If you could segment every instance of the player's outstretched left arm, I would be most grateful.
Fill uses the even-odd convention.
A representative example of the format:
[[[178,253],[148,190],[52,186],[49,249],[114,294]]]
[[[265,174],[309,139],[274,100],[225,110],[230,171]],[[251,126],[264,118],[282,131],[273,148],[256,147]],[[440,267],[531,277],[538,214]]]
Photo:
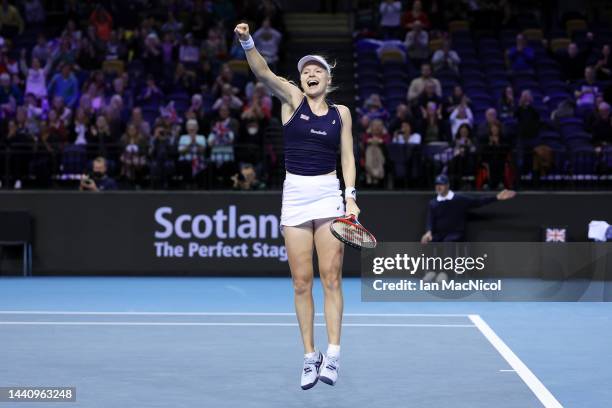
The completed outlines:
[[[344,181],[346,188],[355,188],[356,169],[353,145],[352,120],[350,110],[345,106],[341,105],[337,105],[342,121],[341,146],[341,163]],[[353,214],[358,217],[360,211],[355,200],[352,198],[346,198],[346,215]]]

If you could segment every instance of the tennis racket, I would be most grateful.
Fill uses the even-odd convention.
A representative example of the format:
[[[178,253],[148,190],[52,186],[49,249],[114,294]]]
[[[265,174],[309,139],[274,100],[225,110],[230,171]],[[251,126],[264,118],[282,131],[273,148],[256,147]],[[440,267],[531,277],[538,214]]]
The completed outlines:
[[[366,248],[370,249],[376,247],[377,242],[375,237],[366,228],[361,225],[355,216],[351,214],[351,215],[335,219],[330,225],[331,233],[342,242],[356,249]]]

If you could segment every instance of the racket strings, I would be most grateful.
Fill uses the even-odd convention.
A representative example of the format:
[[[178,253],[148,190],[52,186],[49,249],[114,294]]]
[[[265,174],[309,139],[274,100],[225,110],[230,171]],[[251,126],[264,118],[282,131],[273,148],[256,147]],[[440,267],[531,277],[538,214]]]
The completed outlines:
[[[375,245],[375,241],[369,232],[364,229],[354,225],[342,222],[334,224],[335,229],[339,235],[347,241],[360,246],[368,248],[368,247],[372,247]]]

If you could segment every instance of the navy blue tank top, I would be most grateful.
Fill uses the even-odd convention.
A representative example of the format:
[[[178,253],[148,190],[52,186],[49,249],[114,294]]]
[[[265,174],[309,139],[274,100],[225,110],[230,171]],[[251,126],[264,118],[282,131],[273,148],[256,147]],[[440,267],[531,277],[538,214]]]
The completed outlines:
[[[305,96],[301,103],[287,123],[283,127],[285,163],[286,170],[290,173],[298,175],[311,176],[326,174],[336,170],[336,161],[340,142],[342,123],[338,108],[333,104],[328,104],[329,108],[327,114],[320,116],[315,115],[311,110]]]

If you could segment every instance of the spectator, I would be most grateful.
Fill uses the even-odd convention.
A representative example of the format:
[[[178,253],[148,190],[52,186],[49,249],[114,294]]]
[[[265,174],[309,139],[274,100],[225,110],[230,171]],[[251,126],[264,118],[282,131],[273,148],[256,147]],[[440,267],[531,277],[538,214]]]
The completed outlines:
[[[21,101],[22,96],[21,92],[18,87],[11,83],[11,79],[9,74],[5,72],[5,73],[0,74],[0,118],[5,118],[13,115],[18,105]]]
[[[25,92],[27,94],[32,94],[39,99],[46,99],[47,95],[46,77],[48,73],[49,66],[43,68],[40,62],[37,58],[33,57],[31,67],[27,67],[26,56],[26,50],[24,49],[21,54],[20,66],[22,74],[27,76]]]
[[[272,113],[272,100],[268,94],[263,83],[258,82],[255,86],[251,100],[245,107],[241,115],[241,119],[245,120],[249,120],[253,119],[259,121],[270,120]]]
[[[381,100],[379,94],[371,94],[365,101],[363,109],[358,109],[358,113],[361,115],[360,122],[363,128],[368,128],[372,120],[379,119],[384,120],[388,119],[389,115],[388,111],[384,108]]]
[[[425,108],[429,102],[433,102],[441,106],[442,102],[442,98],[436,94],[435,84],[432,82],[427,82],[423,91],[419,97],[417,101],[417,109]]]
[[[235,131],[237,124],[234,124],[236,120],[229,116],[229,110],[225,105],[219,110],[224,112],[219,118],[219,120],[214,124],[208,137],[207,144],[210,148],[210,159],[217,167],[221,167],[225,163],[234,161],[234,152],[233,145],[235,137]]]
[[[426,108],[421,108],[423,119],[423,124],[422,128],[423,142],[424,144],[447,143],[446,131],[441,112],[441,106],[436,104],[435,102],[429,102]]]
[[[212,107],[212,111],[217,111],[220,107],[224,105],[230,108],[230,110],[238,111],[242,108],[243,104],[242,100],[234,94],[234,90],[231,85],[227,83],[223,85],[222,92],[220,96],[215,102]]]
[[[167,21],[161,26],[161,31],[165,33],[170,33],[174,35],[180,35],[183,28],[183,24],[176,20],[175,14],[170,10],[167,15]]]
[[[147,67],[147,71],[154,77],[159,78],[163,70],[163,57],[161,43],[158,36],[154,31],[146,35],[142,49],[142,53],[141,57],[144,66]]]
[[[405,44],[409,58],[413,61],[413,66],[417,67],[429,58],[429,36],[427,32],[423,30],[422,24],[418,19],[413,23],[413,27],[406,35],[405,40]]]
[[[421,136],[419,133],[413,132],[412,127],[409,121],[406,120],[401,123],[401,127],[393,133],[393,138],[391,143],[402,144],[406,144],[417,145],[421,144]]]
[[[223,64],[219,74],[215,80],[212,90],[212,94],[217,97],[221,94],[223,90],[225,85],[232,86],[233,76],[233,72],[228,64]],[[237,91],[232,88],[234,95]]]
[[[120,38],[120,34],[116,31],[112,29],[109,40],[106,44],[106,49],[105,60],[124,60],[126,57],[127,51],[123,43]]]
[[[471,109],[467,106],[468,105],[464,103],[457,106],[450,115],[451,132],[453,139],[456,139],[458,135],[458,131],[465,125],[467,125],[471,136],[471,130],[473,123],[473,115]]]
[[[470,102],[469,99],[462,89],[461,85],[454,85],[452,94],[447,98],[446,103],[446,109],[445,114],[450,115],[454,111],[456,107],[462,104],[469,105]]]
[[[192,183],[201,180],[205,166],[205,161],[204,154],[207,146],[205,136],[198,134],[198,124],[196,120],[192,119],[186,123],[187,134],[181,136],[179,140],[178,147],[179,159],[178,164],[179,170],[184,178]]]
[[[253,190],[262,190],[266,188],[266,184],[258,180],[255,169],[252,164],[246,163],[240,166],[240,172],[232,177],[233,184],[233,188],[236,190],[248,191]]]
[[[50,98],[61,97],[66,106],[73,109],[76,106],[78,98],[78,82],[75,76],[72,72],[72,66],[66,62],[61,68],[61,72],[54,75],[48,87],[48,94]]]
[[[151,174],[151,183],[153,188],[160,187],[166,189],[169,187],[170,179],[175,172],[175,167],[176,151],[174,139],[164,126],[156,126],[154,130],[153,137],[149,151],[149,158]]]
[[[421,243],[436,242],[459,242],[465,240],[465,232],[466,216],[469,210],[475,208],[498,201],[511,199],[517,194],[513,191],[509,190],[503,190],[495,196],[487,196],[474,198],[460,194],[456,194],[450,189],[448,177],[444,175],[438,175],[435,180],[437,197],[430,201],[428,210],[426,232],[421,239]]]
[[[602,48],[601,54],[597,61],[595,66],[596,74],[598,80],[606,81],[612,79],[612,59],[610,56],[610,45],[606,43]]]
[[[396,109],[395,116],[390,119],[387,127],[390,133],[393,134],[401,127],[403,122],[413,120],[412,114],[410,109],[407,105],[402,103],[397,106]]]
[[[2,2],[0,5],[0,35],[7,38],[11,39],[18,34],[21,34],[24,30],[24,23],[20,13],[16,6],[10,5],[8,0],[2,0]]]
[[[507,51],[507,55],[511,70],[514,72],[528,71],[532,71],[535,57],[534,50],[528,46],[525,37],[521,34],[516,35],[516,45],[511,48]]]
[[[517,152],[518,167],[521,171],[524,160],[524,155],[526,151],[530,151],[534,146],[534,142],[539,132],[539,122],[540,120],[538,111],[532,106],[533,100],[532,93],[528,90],[524,90],[521,94],[519,105],[515,114],[518,122],[518,138],[516,150]]]
[[[379,7],[380,21],[380,27],[384,39],[398,39],[400,34],[401,10],[402,6],[400,1],[388,0],[382,0]]]
[[[580,79],[583,75],[585,67],[586,67],[587,59],[590,54],[592,46],[589,42],[584,49],[580,50],[578,46],[575,42],[571,42],[568,46],[566,52],[552,55],[559,62],[563,78],[568,81],[572,81]]]
[[[113,25],[113,21],[112,17],[104,8],[101,4],[97,4],[94,9],[90,17],[90,22],[95,28],[97,38],[106,43],[109,40]]]
[[[278,56],[279,46],[282,40],[282,34],[271,26],[270,18],[263,19],[262,27],[257,30],[253,35],[253,39],[258,50],[274,72],[276,64],[278,61]]]
[[[496,108],[488,108],[485,112],[485,121],[478,126],[477,135],[479,141],[484,141],[488,140],[488,134],[489,136],[491,126],[495,125],[499,123],[497,112]]]
[[[90,137],[89,132],[89,118],[86,114],[84,108],[78,108],[76,111],[74,121],[70,138],[70,142],[76,145],[87,145]]]
[[[177,63],[175,70],[171,88],[174,92],[178,91],[182,91],[191,94],[195,93],[197,89],[197,80],[196,76],[194,72],[186,69],[182,63]]]
[[[148,140],[150,136],[151,130],[150,124],[144,120],[141,108],[136,107],[132,109],[132,114],[128,125],[133,124],[137,128],[139,132],[144,138]]]
[[[93,171],[91,175],[84,175],[81,179],[80,188],[79,186],[80,191],[91,191],[96,192],[117,190],[118,186],[115,180],[111,178],[107,175],[107,160],[103,157],[97,157],[93,162]]]
[[[489,133],[487,142],[478,149],[478,161],[479,165],[482,170],[482,177],[477,175],[476,188],[498,189],[502,183],[508,188],[511,187],[504,182],[504,176],[510,150],[508,145],[503,142],[501,130],[501,123],[497,122],[492,124],[489,128]]]
[[[146,84],[141,93],[139,100],[144,104],[151,107],[156,108],[162,104],[164,100],[164,95],[160,88],[157,85],[155,79],[153,75],[149,75],[147,78]]]
[[[10,173],[14,179],[14,189],[21,189],[23,180],[25,180],[29,174],[30,163],[32,159],[33,150],[35,141],[33,135],[31,135],[26,125],[26,116],[23,108],[20,107],[17,112],[17,120],[10,120],[9,122],[6,143],[11,152],[10,169]]]
[[[91,141],[91,145],[89,149],[90,155],[96,156],[103,156],[114,162],[116,161],[115,152],[115,143],[117,142],[117,138],[112,133],[106,117],[103,115],[98,115],[95,120],[95,124],[90,127],[89,132],[89,140]]]
[[[362,137],[362,147],[364,152],[364,161],[366,173],[366,185],[372,185],[380,185],[385,177],[385,153],[384,146],[388,144],[391,139],[381,119],[373,119],[368,128]]]
[[[463,182],[463,176],[474,174],[474,153],[476,149],[472,136],[472,127],[467,123],[462,123],[458,129],[454,141],[451,158],[448,166],[452,184],[456,188],[461,189]]]
[[[26,20],[29,24],[36,23],[44,23],[46,17],[46,13],[42,4],[40,0],[25,0],[24,5],[25,16]]]
[[[179,61],[184,64],[190,67],[195,67],[200,59],[200,51],[199,47],[195,45],[193,36],[191,33],[187,33],[184,38],[184,42],[179,49]]]
[[[595,79],[595,71],[592,66],[589,66],[584,69],[584,79],[578,82],[575,88],[574,95],[575,95],[577,108],[586,111],[593,109],[597,96],[600,95],[601,91],[599,83]]]
[[[593,122],[590,128],[593,136],[592,141],[593,145],[600,151],[603,146],[612,145],[612,118],[610,114],[610,105],[605,102],[601,102],[598,107],[597,117]]]
[[[427,63],[421,65],[421,76],[412,80],[407,93],[407,99],[409,103],[413,104],[417,99],[423,92],[427,83],[433,83],[435,90],[436,95],[440,97],[442,96],[442,90],[440,82],[436,78],[432,78],[431,65]]]
[[[33,47],[31,55],[32,59],[36,58],[40,61],[41,65],[46,64],[49,57],[50,57],[50,53],[46,38],[44,34],[40,33],[37,37],[37,41],[35,46]]]
[[[498,107],[500,114],[500,119],[504,120],[513,118],[516,108],[514,95],[514,91],[511,85],[507,85],[502,93],[498,103]]]
[[[121,165],[121,176],[126,180],[136,184],[137,186],[141,182],[146,163],[147,149],[147,142],[136,125],[131,124],[127,126],[126,131],[121,140],[122,150],[120,159]]]
[[[461,62],[459,55],[455,51],[451,49],[449,39],[444,39],[442,48],[435,51],[432,57],[431,61],[433,66],[434,72],[443,71],[447,71],[449,70],[458,74],[459,72],[459,65]]]
[[[413,29],[415,22],[419,21],[423,28],[423,29],[428,30],[430,27],[430,23],[429,19],[427,15],[423,10],[422,3],[420,0],[414,0],[413,5],[411,10],[405,12],[402,16],[402,26],[407,30]]]

